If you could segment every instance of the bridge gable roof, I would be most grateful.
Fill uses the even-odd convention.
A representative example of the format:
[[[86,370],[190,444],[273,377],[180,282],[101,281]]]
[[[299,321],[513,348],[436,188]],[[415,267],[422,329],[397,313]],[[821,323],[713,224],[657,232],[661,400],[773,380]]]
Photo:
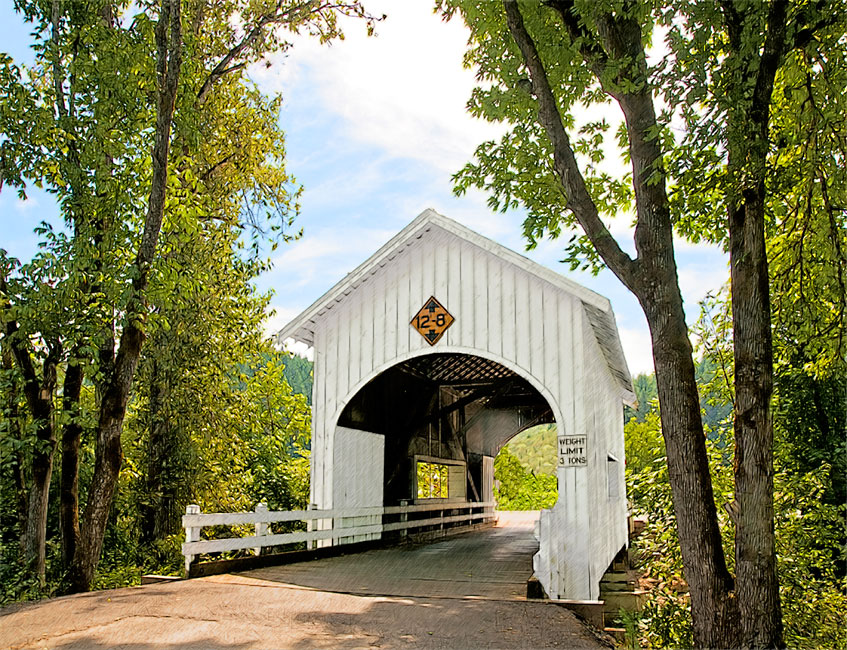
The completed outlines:
[[[531,275],[558,288],[581,302],[610,372],[619,385],[628,403],[634,397],[631,378],[621,345],[613,312],[608,299],[559,274],[431,209],[423,212],[371,256],[347,275],[277,333],[275,337],[279,344],[290,338],[308,345],[314,345],[314,333],[318,323],[325,313],[350,297],[368,279],[380,273],[387,264],[423,237],[441,232],[465,241],[487,252],[505,263],[511,263]]]

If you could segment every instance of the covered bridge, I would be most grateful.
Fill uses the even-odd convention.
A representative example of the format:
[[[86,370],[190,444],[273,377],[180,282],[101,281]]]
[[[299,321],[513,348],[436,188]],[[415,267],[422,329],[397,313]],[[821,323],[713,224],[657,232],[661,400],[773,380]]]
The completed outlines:
[[[519,432],[537,424],[555,422],[559,438],[558,471],[559,500],[553,509],[542,512],[538,533],[540,548],[533,561],[535,573],[550,598],[597,599],[602,575],[627,541],[622,404],[634,401],[632,386],[609,300],[431,210],[427,210],[278,333],[278,341],[292,339],[314,347],[311,497],[315,509],[398,505],[402,503],[491,501],[493,486],[493,459],[504,444]]]

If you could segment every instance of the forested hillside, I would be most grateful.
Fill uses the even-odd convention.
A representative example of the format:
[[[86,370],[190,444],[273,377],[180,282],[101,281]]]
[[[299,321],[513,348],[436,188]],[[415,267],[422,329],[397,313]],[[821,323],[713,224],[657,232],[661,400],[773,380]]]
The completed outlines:
[[[551,424],[533,427],[522,432],[510,440],[504,448],[520,462],[522,466],[537,474],[555,474],[557,462],[557,439],[556,426]]]
[[[285,361],[284,376],[294,393],[302,395],[306,398],[306,403],[311,406],[312,398],[313,374],[313,363],[306,358],[293,354],[287,354]]]

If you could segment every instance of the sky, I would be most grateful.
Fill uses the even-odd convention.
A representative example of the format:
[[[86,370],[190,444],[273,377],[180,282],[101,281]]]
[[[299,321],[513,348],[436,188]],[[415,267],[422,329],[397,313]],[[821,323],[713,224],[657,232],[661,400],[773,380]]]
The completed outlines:
[[[445,24],[432,10],[433,0],[365,0],[365,7],[375,15],[387,15],[370,38],[361,22],[344,23],[346,40],[323,46],[313,39],[299,38],[286,54],[272,57],[270,67],[256,66],[249,73],[262,89],[284,95],[280,121],[286,133],[286,162],[289,173],[305,188],[296,225],[305,231],[302,238],[273,252],[273,268],[256,280],[258,289],[274,292],[265,330],[272,335],[362,262],[425,209],[431,208],[611,299],[624,349],[632,375],[652,371],[649,332],[639,304],[610,271],[596,275],[571,271],[562,263],[564,242],[544,240],[530,252],[521,236],[522,212],[497,213],[487,207],[484,193],[473,191],[460,198],[453,196],[451,176],[473,157],[475,146],[498,136],[504,128],[471,118],[464,109],[474,84],[474,72],[461,66],[468,35],[459,18]],[[7,189],[0,192],[0,247],[23,260],[33,255],[37,241],[31,230],[43,219],[56,220],[57,209],[49,194],[34,189],[23,202]],[[697,319],[699,301],[722,286],[728,277],[726,256],[714,247],[677,241],[679,277],[689,324]],[[28,28],[5,1],[0,3],[0,48],[18,61],[30,60]],[[633,251],[628,217],[616,220],[612,230],[625,250]]]

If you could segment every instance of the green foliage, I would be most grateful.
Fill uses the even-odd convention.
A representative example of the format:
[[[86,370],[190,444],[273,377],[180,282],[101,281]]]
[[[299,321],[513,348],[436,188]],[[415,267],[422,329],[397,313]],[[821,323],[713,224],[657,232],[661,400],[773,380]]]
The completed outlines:
[[[293,392],[303,395],[306,399],[307,404],[311,405],[312,401],[313,375],[313,363],[306,358],[298,355],[289,353],[285,361],[285,368],[284,372],[286,381],[289,383]]]
[[[464,61],[466,66],[475,68],[480,85],[473,90],[468,106],[470,114],[488,121],[505,123],[509,128],[499,141],[482,142],[475,151],[475,161],[468,164],[454,176],[456,194],[461,195],[473,187],[483,188],[488,194],[488,205],[493,209],[503,211],[520,207],[526,211],[523,232],[530,248],[545,237],[568,237],[564,260],[572,269],[583,268],[597,272],[603,265],[596,251],[578,229],[554,166],[551,146],[544,130],[537,120],[538,105],[529,89],[528,73],[517,45],[509,38],[502,4],[481,0],[438,0],[437,7],[448,18],[460,13],[470,31],[470,40]],[[634,199],[630,173],[619,174],[618,154],[625,150],[614,124],[606,120],[608,98],[601,88],[600,82],[585,63],[577,46],[564,38],[554,10],[541,3],[522,3],[521,10],[526,27],[536,43],[545,44],[539,50],[565,126],[571,133],[572,144],[589,192],[601,215],[610,219],[630,212]],[[589,17],[586,26],[593,33],[597,30],[592,18],[606,7],[603,3],[579,2],[579,12]],[[608,65],[608,83],[615,74],[616,65]],[[633,6],[640,13],[643,6],[634,2]]]
[[[827,462],[806,471],[799,470],[792,447],[805,436],[796,434],[809,423],[783,417],[778,409],[776,421],[777,443],[775,485],[776,539],[786,643],[793,648],[847,648],[847,635],[842,624],[844,610],[847,605],[847,583],[843,572],[846,505],[832,502],[832,469]],[[646,575],[651,590],[648,602],[637,621],[642,647],[690,647],[691,636],[687,587],[684,582],[667,468],[661,457],[663,447],[659,421],[655,414],[648,414],[643,424],[632,418],[625,428],[627,455],[627,485],[633,513],[647,517],[648,527],[635,543],[633,551]],[[731,445],[711,435],[707,440],[713,484],[725,548],[732,548],[734,528],[720,505],[733,501]]]
[[[417,499],[440,498],[448,498],[449,470],[448,465],[436,463],[418,462],[416,470]]]
[[[775,379],[774,432],[780,465],[799,474],[813,472],[824,464],[831,464],[830,482],[822,496],[828,504],[847,504],[847,413],[847,370],[843,369],[824,378],[813,377],[803,372],[792,372],[782,367]]]
[[[663,465],[666,461],[666,456],[664,440],[661,434],[661,428],[658,413],[654,410],[646,413],[642,422],[633,416],[624,426],[625,437],[626,471],[633,476],[652,470]],[[634,502],[639,502],[638,497],[630,493],[630,499]]]
[[[775,479],[775,501],[778,569],[786,632],[786,641],[789,647],[808,648],[847,648],[847,631],[844,626],[844,613],[847,609],[847,577],[844,572],[845,517],[847,513],[847,505],[827,503],[825,495],[831,484],[831,465],[824,464],[818,468],[807,473],[795,473],[778,469]]]
[[[633,378],[632,382],[636,398],[636,408],[633,409],[628,406],[624,406],[624,415],[626,422],[635,417],[639,422],[643,422],[647,414],[657,408],[658,400],[658,395],[655,377],[652,373],[642,373]]]
[[[34,600],[56,596],[60,583],[59,578],[53,573],[48,574],[48,579],[44,584],[34,573],[23,566],[17,561],[19,540],[15,540],[8,542],[0,542],[0,607],[16,602],[26,600]],[[55,560],[58,550],[57,545],[48,543],[48,557]]]
[[[436,4],[446,17],[461,15],[471,32],[465,64],[476,69],[479,84],[467,105],[471,114],[507,126],[501,140],[480,143],[471,162],[454,177],[457,195],[475,186],[487,192],[493,210],[525,209],[524,236],[532,247],[539,238],[568,236],[563,262],[596,270],[602,265],[598,253],[575,228],[575,209],[616,274],[638,294],[648,313],[655,287],[643,292],[627,272],[607,230],[593,220],[593,207],[605,219],[632,212],[631,174],[610,164],[614,151],[658,189],[659,198],[639,200],[638,217],[654,216],[668,206],[675,231],[690,241],[728,245],[731,230],[735,280],[749,280],[750,253],[761,227],[767,237],[776,392],[777,490],[810,476],[819,460],[831,460],[838,471],[816,479],[828,484],[821,494],[844,502],[844,372],[847,296],[847,94],[847,11],[843,2],[608,3],[579,0],[563,3],[514,2],[511,24],[507,26],[504,5],[483,0],[441,0]],[[719,299],[700,337],[705,356],[698,369],[712,476],[726,551],[732,546],[733,531],[721,506],[734,503],[732,474],[733,356],[729,303]],[[681,572],[658,422],[647,407],[629,415],[630,493],[652,522],[646,538],[652,571],[669,580]],[[658,646],[691,644],[690,630],[681,627],[688,604],[673,585],[649,615],[648,644]],[[786,642],[801,645],[813,643],[795,615],[810,596],[794,594],[785,606]],[[635,266],[653,264],[650,251],[660,230],[647,218],[638,218]],[[830,559],[844,540],[825,533],[835,512],[813,514],[810,505],[800,509],[830,546]],[[759,304],[734,305],[737,320],[752,325],[768,304],[767,291]],[[627,50],[625,41],[639,37],[645,49],[660,34],[665,40],[662,55],[641,60],[637,45]],[[780,562],[805,562],[816,554],[808,547],[782,548]],[[738,355],[754,354],[768,367],[768,353],[740,340]],[[614,99],[627,112],[627,124],[608,124],[619,116],[603,106]],[[736,460],[743,472],[750,458],[766,458],[768,448]],[[658,157],[648,161],[637,152],[658,144]],[[745,511],[744,518],[768,517],[765,506]],[[844,590],[830,580],[820,587],[827,594]],[[702,629],[720,621],[701,611]],[[653,104],[665,106],[652,125]],[[556,162],[550,140],[558,127]],[[579,175],[583,176],[589,197],[580,194]],[[788,535],[778,512],[778,536]],[[769,395],[767,371],[759,393]],[[820,642],[842,643],[826,632]],[[745,449],[756,449],[757,440],[745,440]],[[764,278],[758,278],[756,295],[762,295]],[[830,621],[824,605],[818,620]],[[679,503],[681,517],[692,504]]]
[[[558,499],[558,486],[556,476],[542,473],[536,474],[531,471],[527,471],[517,458],[505,448],[498,453],[494,463],[495,495],[499,510],[534,510],[552,508]]]

